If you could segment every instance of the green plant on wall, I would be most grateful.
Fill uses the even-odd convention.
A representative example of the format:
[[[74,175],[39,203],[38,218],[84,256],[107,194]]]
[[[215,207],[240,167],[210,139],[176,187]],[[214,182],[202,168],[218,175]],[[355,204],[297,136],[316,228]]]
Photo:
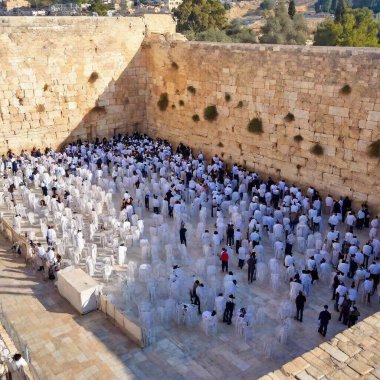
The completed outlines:
[[[345,85],[340,89],[340,93],[344,95],[347,95],[351,93],[352,91],[351,86],[350,86],[347,84]]]
[[[192,85],[190,85],[187,87],[187,91],[194,95],[196,92],[195,86],[194,88]]]
[[[184,104],[185,104],[183,100],[179,100],[179,104],[180,106],[184,106]]]
[[[206,120],[211,122],[217,119],[218,115],[218,113],[216,105],[210,105],[204,109],[204,117]]]
[[[96,107],[92,108],[92,112],[97,113],[101,113],[99,114],[103,113],[103,114],[107,112],[105,106],[94,106]]]
[[[375,158],[379,158],[380,156],[380,139],[378,139],[370,144],[367,149],[367,152],[369,156]]]
[[[230,102],[231,100],[231,95],[229,93],[225,93],[225,100],[226,102]]]
[[[166,93],[162,93],[157,103],[158,108],[162,111],[165,111],[167,108],[169,104],[168,94]]]
[[[40,113],[44,112],[45,110],[45,106],[43,104],[40,104],[36,105],[36,111]]]
[[[221,142],[220,141],[217,145],[218,147],[223,148],[224,146],[225,145]]]
[[[242,108],[243,106],[243,102],[244,101],[240,100],[237,105],[236,108]]]
[[[299,135],[295,135],[293,138],[295,142],[299,143],[303,141],[303,139],[302,135],[298,134]]]
[[[177,63],[173,61],[171,65],[171,66],[174,70],[178,70],[179,68],[178,64]]]
[[[315,144],[311,147],[310,152],[314,155],[318,156],[322,156],[324,154],[324,150],[321,144],[317,143]]]
[[[99,74],[96,72],[92,72],[88,80],[89,83],[93,83],[96,82],[99,77]]]
[[[284,118],[285,121],[291,123],[289,122],[293,122],[295,119],[294,114],[289,112],[288,112],[286,116]]]
[[[200,118],[198,114],[194,114],[192,117],[192,120],[195,122],[199,122],[200,120]]]
[[[262,121],[260,118],[256,117],[252,119],[251,119],[247,126],[247,128],[250,133],[257,134],[262,134],[263,132]]]

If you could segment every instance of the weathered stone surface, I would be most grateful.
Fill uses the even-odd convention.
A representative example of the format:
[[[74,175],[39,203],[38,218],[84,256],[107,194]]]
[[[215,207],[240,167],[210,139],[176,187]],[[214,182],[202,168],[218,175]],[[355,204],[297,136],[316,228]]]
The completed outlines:
[[[145,89],[147,80],[143,40],[149,32],[175,33],[175,25],[170,15],[147,15],[143,17],[118,18],[66,17],[0,17],[0,124],[1,128],[0,149],[3,153],[10,148],[17,152],[24,148],[30,149],[35,145],[49,145],[55,148],[66,140],[83,139],[114,135],[119,132],[131,132],[136,129],[135,124],[143,122],[145,113]],[[95,114],[93,110],[95,106],[105,107],[101,113]]]
[[[378,160],[368,157],[366,151],[370,143],[378,138],[373,132],[379,130],[379,111],[374,104],[379,104],[380,68],[372,63],[374,59],[380,59],[380,52],[375,49],[359,49],[352,54],[353,49],[283,47],[226,45],[194,42],[186,43],[180,42],[174,48],[166,43],[152,43],[147,55],[147,69],[152,78],[147,84],[151,95],[147,102],[147,131],[154,136],[164,137],[175,144],[183,141],[196,148],[201,147],[208,157],[216,152],[223,153],[228,163],[239,162],[257,171],[288,179],[306,186],[312,184],[323,192],[337,196],[343,193],[354,198],[357,205],[367,201],[373,206],[380,207],[380,201],[372,196],[380,182],[380,174],[376,171],[369,173],[370,164],[378,165]],[[158,112],[156,103],[160,93],[169,88],[176,88],[168,97],[179,97],[185,101],[184,108],[162,113]],[[217,121],[210,123],[202,119],[196,126],[190,117],[195,113],[202,114],[203,109],[210,104],[215,104],[221,111]],[[247,132],[247,124],[252,117],[258,117],[262,120],[264,133],[260,135],[253,135]],[[309,150],[317,141],[324,147],[324,155],[319,157],[312,155]],[[230,149],[231,141],[250,141],[242,146],[241,150]],[[341,94],[340,90],[345,83],[352,85],[352,92],[348,95]],[[170,68],[171,61],[175,61],[179,68],[174,76]],[[288,123],[284,118],[288,112],[293,113],[295,120]],[[303,138],[302,143],[296,143],[292,138],[299,133]],[[196,94],[192,95],[186,90],[189,85],[196,87]],[[346,71],[352,73],[352,83],[347,83]],[[230,93],[231,99],[228,103],[224,98],[224,92]],[[194,134],[194,128],[203,130],[202,135]],[[331,67],[337,68],[332,82]],[[260,156],[260,160],[251,154],[254,150]],[[215,148],[220,141],[225,148]],[[217,139],[212,138],[215,132],[219,133]],[[241,100],[242,107],[236,107]],[[354,76],[361,80],[353,81]],[[230,110],[227,117],[226,108]]]
[[[184,141],[195,149],[202,149],[207,157],[217,152],[230,164],[237,162],[257,171],[304,186],[312,185],[318,188],[323,196],[329,193],[336,197],[343,195],[351,196],[357,205],[365,202],[380,209],[380,198],[376,195],[380,186],[379,160],[367,156],[368,145],[380,137],[380,66],[375,64],[380,60],[380,49],[216,44],[184,41],[175,34],[173,19],[167,15],[146,15],[142,17],[120,18],[52,18],[10,17],[0,18],[0,121],[1,129],[0,150],[28,148],[42,144],[56,147],[65,141],[111,136],[116,133],[138,131],[165,138],[174,144]],[[255,136],[247,131],[247,122],[256,117],[262,120],[264,133]],[[211,123],[203,119],[203,108],[215,103],[219,112],[219,118]],[[164,113],[157,108],[157,101],[162,93],[167,93],[170,105]],[[324,156],[315,156],[309,151],[316,142],[324,147]],[[346,83],[353,89],[349,96],[339,92]],[[296,120],[288,122],[284,117],[291,112]],[[191,120],[195,113],[202,118],[197,124]],[[304,141],[296,143],[293,137],[300,134]],[[98,79],[89,82],[92,73],[98,73]],[[197,90],[194,95],[186,89],[191,85]],[[95,106],[104,107],[104,112],[94,112]],[[232,97],[226,102],[225,93]],[[182,99],[184,106],[178,104]]]
[[[275,372],[286,373],[291,379],[328,379],[334,380],[357,379],[376,379],[380,378],[380,369],[379,362],[380,348],[379,344],[380,336],[380,329],[379,322],[380,312],[377,312],[351,328],[337,335],[328,342],[324,342],[319,346],[286,364],[280,370]],[[371,338],[364,347],[363,340],[357,338],[362,337],[364,340],[370,337],[365,334],[370,334]],[[268,374],[271,376],[274,372]]]

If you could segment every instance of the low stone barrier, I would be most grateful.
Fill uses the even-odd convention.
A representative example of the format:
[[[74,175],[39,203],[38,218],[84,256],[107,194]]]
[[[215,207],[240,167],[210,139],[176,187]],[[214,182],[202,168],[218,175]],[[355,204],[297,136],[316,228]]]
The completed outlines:
[[[144,342],[143,333],[141,327],[132,322],[115,307],[110,300],[108,300],[106,295],[101,295],[100,297],[99,308],[114,324],[120,328],[125,335],[138,345],[143,348],[145,346]]]

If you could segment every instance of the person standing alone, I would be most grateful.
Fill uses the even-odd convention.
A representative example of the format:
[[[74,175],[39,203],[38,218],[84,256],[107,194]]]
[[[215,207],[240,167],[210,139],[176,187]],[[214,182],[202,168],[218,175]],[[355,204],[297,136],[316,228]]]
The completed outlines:
[[[251,283],[255,280],[256,280],[256,258],[255,253],[251,253],[251,254],[248,260],[247,259],[248,271],[248,282]]]
[[[306,298],[301,290],[295,300],[296,304],[297,313],[295,319],[301,322],[302,322],[303,318],[303,314],[304,306],[306,302]]]
[[[187,245],[186,239],[186,235],[187,229],[185,227],[184,223],[182,223],[181,226],[179,233],[180,235],[180,243],[185,245],[186,247]]]
[[[331,319],[331,314],[332,313],[328,312],[328,305],[324,305],[324,310],[320,312],[319,317],[319,323],[320,323],[318,331],[321,335],[325,337],[326,336],[327,328],[328,324]]]

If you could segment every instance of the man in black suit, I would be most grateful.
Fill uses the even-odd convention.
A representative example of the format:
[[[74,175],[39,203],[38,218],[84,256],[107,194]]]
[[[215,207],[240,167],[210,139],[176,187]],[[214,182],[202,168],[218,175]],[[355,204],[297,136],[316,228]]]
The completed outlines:
[[[327,328],[328,324],[331,319],[331,313],[328,312],[328,305],[324,305],[324,310],[320,312],[319,317],[320,325],[318,331],[318,332],[325,337],[326,336]]]
[[[299,291],[299,295],[296,298],[296,304],[297,314],[295,318],[297,320],[301,322],[302,322],[303,317],[303,313],[304,307],[306,301],[306,297],[304,295],[302,291]]]
[[[233,301],[235,297],[232,295],[230,295],[228,301],[227,301],[223,317],[223,323],[228,323],[226,324],[231,325],[232,318],[235,305],[234,301]]]

